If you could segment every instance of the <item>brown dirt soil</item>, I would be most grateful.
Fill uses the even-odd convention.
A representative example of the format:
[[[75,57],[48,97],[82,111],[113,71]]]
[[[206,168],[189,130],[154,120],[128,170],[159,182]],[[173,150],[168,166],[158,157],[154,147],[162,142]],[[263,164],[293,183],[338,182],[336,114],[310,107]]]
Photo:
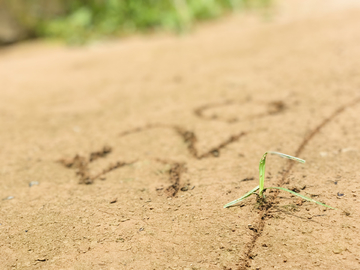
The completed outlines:
[[[0,51],[0,225],[0,269],[314,269],[360,269],[360,174],[358,169],[360,156],[360,2],[348,0],[279,1],[265,21],[258,14],[236,15],[200,26],[194,33],[182,37],[164,36],[140,37],[81,48],[61,48],[44,44],[22,45]],[[267,159],[266,186],[278,185],[289,188],[337,208],[330,210],[282,192],[267,192],[269,205],[257,210],[255,195],[232,208],[224,209],[224,204],[237,198],[257,185],[259,160],[266,150],[279,151],[305,159],[308,163],[300,164],[273,156]]]

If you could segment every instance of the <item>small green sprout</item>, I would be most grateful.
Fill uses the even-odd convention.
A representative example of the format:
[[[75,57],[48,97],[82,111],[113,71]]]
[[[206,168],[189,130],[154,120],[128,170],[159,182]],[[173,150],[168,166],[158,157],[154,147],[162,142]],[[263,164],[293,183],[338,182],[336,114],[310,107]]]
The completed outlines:
[[[250,191],[240,198],[226,204],[224,207],[225,208],[229,207],[245,199],[251,195],[254,194],[258,195],[259,199],[264,201],[265,199],[265,195],[263,194],[266,189],[277,189],[281,190],[286,191],[303,199],[308,201],[313,202],[326,207],[333,209],[336,209],[332,207],[304,196],[300,194],[285,188],[281,187],[272,187],[264,188],[265,170],[265,166],[267,154],[273,154],[278,155],[282,157],[297,161],[301,163],[305,163],[305,160],[285,154],[282,153],[269,151],[265,153],[260,161],[259,168],[259,186]],[[256,193],[257,190],[259,190],[259,193]]]

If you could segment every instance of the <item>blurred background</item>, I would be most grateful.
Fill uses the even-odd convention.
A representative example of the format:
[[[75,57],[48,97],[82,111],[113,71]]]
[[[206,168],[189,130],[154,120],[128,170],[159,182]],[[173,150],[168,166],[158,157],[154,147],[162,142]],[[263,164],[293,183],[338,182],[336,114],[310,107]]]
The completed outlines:
[[[240,10],[265,7],[270,5],[270,0],[50,0],[0,0],[0,45],[6,45],[33,38],[54,38],[63,40],[69,44],[82,44],[94,40],[107,38],[115,36],[122,36],[140,32],[166,31],[180,33],[189,31],[195,22],[217,18],[227,13]]]

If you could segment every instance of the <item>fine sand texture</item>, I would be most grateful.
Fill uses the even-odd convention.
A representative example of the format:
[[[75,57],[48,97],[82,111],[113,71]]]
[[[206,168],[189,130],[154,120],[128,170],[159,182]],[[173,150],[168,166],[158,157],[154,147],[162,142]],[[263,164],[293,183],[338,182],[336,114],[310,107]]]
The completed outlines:
[[[305,269],[360,269],[360,2],[348,0],[293,0],[276,2],[268,11],[235,14],[219,20],[201,24],[190,33],[179,36],[160,34],[134,37],[80,47],[68,47],[39,42],[0,49],[0,269]],[[266,192],[268,205],[257,206],[255,194],[233,207],[223,209],[224,204],[236,199],[258,185],[260,158],[269,149],[306,159],[305,165],[275,156],[267,156],[265,186],[282,186],[338,209],[333,210],[300,199],[286,192]]]

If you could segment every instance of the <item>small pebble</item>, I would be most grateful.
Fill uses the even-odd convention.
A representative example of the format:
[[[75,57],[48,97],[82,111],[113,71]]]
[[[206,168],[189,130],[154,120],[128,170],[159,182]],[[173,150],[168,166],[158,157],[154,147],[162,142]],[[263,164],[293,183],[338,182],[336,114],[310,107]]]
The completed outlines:
[[[39,185],[39,182],[37,181],[32,181],[29,183],[29,187],[31,187],[35,185]]]
[[[115,198],[111,200],[110,203],[111,204],[116,203],[117,202],[117,198]]]
[[[319,153],[321,157],[325,157],[329,155],[328,154],[327,152],[321,152]]]
[[[337,196],[344,196],[344,194],[339,192],[338,191]]]
[[[139,231],[144,231],[144,228],[140,228]]]
[[[14,196],[9,196],[3,199],[4,200],[10,200],[14,198]]]

